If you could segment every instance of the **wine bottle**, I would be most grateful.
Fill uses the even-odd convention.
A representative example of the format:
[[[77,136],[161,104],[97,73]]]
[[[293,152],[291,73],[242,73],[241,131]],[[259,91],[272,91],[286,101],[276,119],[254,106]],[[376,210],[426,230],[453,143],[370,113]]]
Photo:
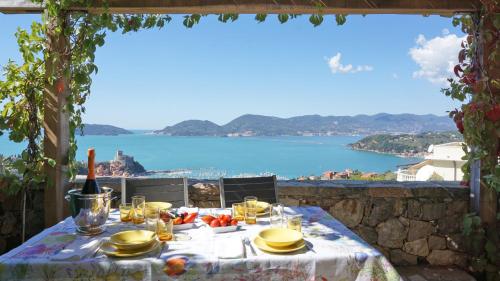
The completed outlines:
[[[94,148],[90,148],[89,150],[88,148],[88,174],[83,188],[81,192],[83,194],[97,194],[101,192],[100,188],[99,187],[95,178],[95,171],[94,167],[95,157],[95,152]]]

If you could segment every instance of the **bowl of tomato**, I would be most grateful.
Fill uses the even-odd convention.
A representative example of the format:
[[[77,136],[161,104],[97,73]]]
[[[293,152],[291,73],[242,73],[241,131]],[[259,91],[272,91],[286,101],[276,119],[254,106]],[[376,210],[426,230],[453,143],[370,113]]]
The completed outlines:
[[[204,223],[212,229],[214,233],[222,233],[235,231],[240,230],[241,226],[237,224],[239,223],[237,220],[232,218],[231,215],[223,214],[217,216],[207,215],[206,215],[201,218]]]
[[[169,213],[171,218],[173,221],[173,229],[176,230],[183,230],[193,228],[195,224],[194,222],[198,215],[198,213],[196,212],[189,213],[187,212],[175,212],[175,211]]]

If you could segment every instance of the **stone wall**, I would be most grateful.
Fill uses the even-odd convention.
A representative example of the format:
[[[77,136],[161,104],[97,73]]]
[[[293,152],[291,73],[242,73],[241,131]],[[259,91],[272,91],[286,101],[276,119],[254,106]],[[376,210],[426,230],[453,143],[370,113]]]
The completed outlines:
[[[464,240],[461,234],[463,216],[468,211],[469,201],[469,190],[453,182],[404,182],[336,181],[278,181],[278,200],[288,206],[298,206],[313,205],[321,207],[383,253],[396,265],[409,265],[427,263],[434,265],[458,265],[464,267],[467,262]],[[21,200],[20,196],[8,197],[0,193],[0,254],[20,244]],[[220,207],[220,199],[218,181],[201,181],[189,180],[190,204],[201,207]],[[33,192],[28,203],[27,221],[28,225],[27,234],[29,238],[43,229],[43,191],[39,190]],[[103,178],[98,180],[101,186],[108,186],[120,192],[120,178]],[[79,181],[70,187],[82,186]]]
[[[396,265],[410,265],[426,263],[434,265],[457,265],[465,268],[467,262],[464,241],[461,231],[464,214],[468,211],[469,201],[469,190],[453,182],[395,182],[329,181],[313,182],[279,181],[278,186],[279,201],[290,206],[311,205],[320,206],[384,254]],[[220,207],[218,182],[212,181],[203,182],[190,182],[189,195],[192,204],[201,207]]]
[[[21,194],[13,196],[8,196],[0,192],[0,255],[20,245],[21,244],[22,228],[22,198]],[[43,211],[44,199],[43,190],[32,190],[27,198],[26,205],[26,240],[40,232],[44,229],[44,209]]]

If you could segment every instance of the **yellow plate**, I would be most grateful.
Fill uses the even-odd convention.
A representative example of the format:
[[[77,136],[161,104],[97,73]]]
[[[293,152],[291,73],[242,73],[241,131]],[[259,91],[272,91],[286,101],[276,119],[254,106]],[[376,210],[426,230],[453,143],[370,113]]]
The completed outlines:
[[[269,214],[269,208],[270,204],[266,202],[261,201],[257,201],[257,216],[262,216],[268,214]],[[242,206],[237,209],[238,213],[243,214],[244,214],[244,207]]]
[[[297,242],[296,243],[286,247],[272,247],[267,244],[261,239],[257,236],[253,241],[256,246],[260,249],[267,252],[276,253],[287,253],[297,251],[305,247],[306,245],[305,241],[301,240]]]
[[[257,207],[257,211],[258,215],[261,215],[269,213],[269,210],[270,204],[266,202],[260,201],[258,201],[256,207]]]
[[[257,236],[268,245],[274,247],[284,247],[289,246],[298,242],[302,240],[303,236],[301,232],[293,230],[286,228],[268,228],[259,232]]]
[[[157,208],[166,209],[170,209],[172,206],[172,204],[167,202],[146,202],[145,208],[146,214],[147,217],[150,212],[152,212],[149,210],[154,209],[159,209]]]
[[[124,231],[113,234],[110,238],[110,242],[117,248],[123,250],[132,250],[136,249],[143,248],[150,245],[154,241],[156,237],[156,233],[152,231],[146,230],[127,230],[129,231]]]
[[[118,248],[113,244],[110,242],[105,242],[101,245],[100,249],[105,255],[115,257],[132,257],[142,255],[148,253],[157,249],[161,244],[158,240],[154,239],[154,243],[152,243],[144,248],[137,249],[131,250],[122,250]]]

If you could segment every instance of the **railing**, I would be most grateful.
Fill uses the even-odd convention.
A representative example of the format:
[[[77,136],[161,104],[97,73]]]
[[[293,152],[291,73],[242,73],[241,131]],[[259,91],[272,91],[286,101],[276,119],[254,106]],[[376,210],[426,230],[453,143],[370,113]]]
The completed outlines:
[[[397,181],[416,181],[416,175],[414,174],[409,173],[407,170],[398,170],[397,173]]]

